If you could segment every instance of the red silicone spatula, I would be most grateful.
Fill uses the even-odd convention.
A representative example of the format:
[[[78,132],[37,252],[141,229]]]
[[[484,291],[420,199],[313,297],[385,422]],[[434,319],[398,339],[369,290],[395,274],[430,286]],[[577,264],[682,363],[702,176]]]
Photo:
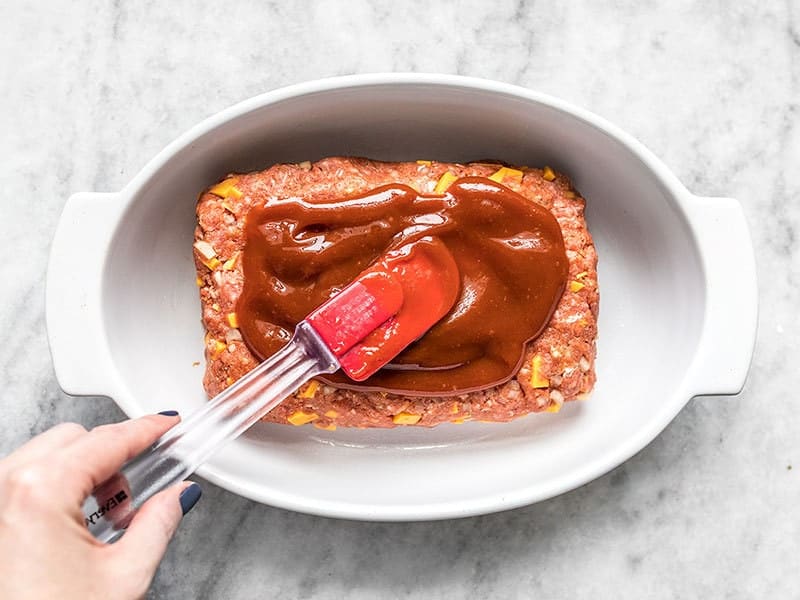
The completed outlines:
[[[386,254],[338,294],[319,307],[298,324],[290,343],[168,432],[149,450],[125,464],[118,474],[96,488],[83,507],[87,527],[97,539],[109,543],[120,536],[140,506],[156,493],[186,478],[226,443],[236,438],[310,378],[323,373],[331,373],[340,368],[354,380],[363,380],[386,364],[445,315],[455,303],[459,289],[459,277],[454,259],[442,242],[433,238],[423,238]]]

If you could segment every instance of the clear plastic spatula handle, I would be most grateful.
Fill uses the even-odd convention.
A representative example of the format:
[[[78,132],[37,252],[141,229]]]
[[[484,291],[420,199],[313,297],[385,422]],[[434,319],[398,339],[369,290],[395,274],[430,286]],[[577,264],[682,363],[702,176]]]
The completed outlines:
[[[339,362],[312,327],[303,320],[298,326],[291,341],[278,352],[161,437],[153,447],[125,464],[117,474],[96,488],[83,505],[83,512],[88,530],[100,541],[111,542],[120,537],[141,505],[152,496],[187,477],[224,445],[241,434],[310,378],[323,373],[331,373],[339,369]]]

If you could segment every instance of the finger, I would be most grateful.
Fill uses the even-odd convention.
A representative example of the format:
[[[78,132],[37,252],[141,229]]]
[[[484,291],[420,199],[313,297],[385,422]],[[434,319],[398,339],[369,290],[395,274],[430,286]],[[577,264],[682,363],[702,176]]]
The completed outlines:
[[[148,448],[162,435],[180,421],[178,416],[150,415],[141,418],[114,424],[97,427],[81,438],[77,439],[64,451],[61,462],[61,471],[68,480],[64,482],[65,497],[71,502],[81,504],[93,489],[117,472],[124,463]]]
[[[86,428],[76,423],[61,423],[34,437],[4,459],[3,464],[4,468],[12,468],[44,458],[52,458],[69,444],[80,437],[87,434]]]
[[[184,482],[159,493],[142,505],[121,540],[109,548],[113,553],[114,560],[123,565],[132,565],[141,570],[134,579],[144,578],[149,581],[159,564],[183,516],[200,497],[200,487],[196,483]]]

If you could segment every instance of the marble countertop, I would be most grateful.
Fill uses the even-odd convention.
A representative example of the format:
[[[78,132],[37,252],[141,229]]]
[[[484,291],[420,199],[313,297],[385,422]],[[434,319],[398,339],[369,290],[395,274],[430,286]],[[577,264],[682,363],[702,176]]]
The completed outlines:
[[[800,383],[797,308],[800,304],[800,12],[789,2],[569,2],[375,2],[359,1],[198,3],[190,1],[53,3],[40,0],[5,6],[0,24],[0,124],[1,254],[0,321],[0,454],[6,453],[32,435],[66,419],[90,426],[124,418],[111,399],[66,397],[56,384],[47,347],[43,309],[45,268],[49,244],[63,204],[71,191],[118,191],[162,147],[199,120],[239,100],[282,85],[331,75],[383,71],[423,71],[466,74],[515,83],[563,98],[603,115],[647,144],[695,194],[733,196],[742,202],[751,226],[760,278],[761,323],[752,370],[745,391],[736,398],[695,398],[651,445],[613,472],[562,497],[509,512],[461,520],[404,524],[360,523],[308,516],[253,503],[205,482],[203,499],[182,525],[152,586],[152,598],[565,598],[787,598],[800,596],[797,572],[800,541],[800,414],[795,405]]]

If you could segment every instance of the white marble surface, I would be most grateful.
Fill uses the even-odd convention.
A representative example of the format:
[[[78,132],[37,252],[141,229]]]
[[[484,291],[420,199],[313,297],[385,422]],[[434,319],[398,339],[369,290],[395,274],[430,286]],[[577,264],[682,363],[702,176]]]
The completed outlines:
[[[454,521],[407,524],[358,523],[306,516],[255,504],[206,483],[204,498],[184,522],[150,591],[153,598],[566,598],[800,598],[800,418],[796,396],[800,388],[797,309],[800,304],[800,7],[791,1],[697,2],[458,2],[217,2],[204,8],[195,2],[38,2],[6,3],[0,23],[0,191],[0,340],[0,454],[59,421],[74,420],[89,426],[123,418],[111,400],[64,396],[54,379],[46,342],[42,294],[48,248],[64,200],[72,191],[120,189],[152,155],[195,122],[237,101],[281,85],[330,75],[378,71],[437,71],[495,78],[563,97],[609,118],[653,149],[695,193],[738,197],[751,223],[761,283],[761,321],[753,367],[746,389],[739,397],[694,399],[654,443],[612,473],[563,497],[506,513]]]

